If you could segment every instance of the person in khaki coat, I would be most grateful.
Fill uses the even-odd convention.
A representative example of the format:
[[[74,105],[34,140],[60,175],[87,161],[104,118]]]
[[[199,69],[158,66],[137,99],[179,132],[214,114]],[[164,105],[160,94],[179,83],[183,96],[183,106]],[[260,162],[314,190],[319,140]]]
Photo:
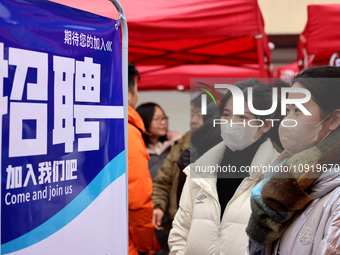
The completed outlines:
[[[153,191],[152,196],[155,209],[154,210],[154,219],[155,223],[159,226],[163,217],[164,212],[168,212],[169,218],[173,219],[175,214],[177,210],[177,194],[176,196],[177,189],[179,170],[180,172],[177,162],[182,152],[190,146],[190,131],[189,131],[183,135],[183,137],[176,141],[172,147],[169,154],[166,158],[162,166],[158,171],[158,173],[153,181]]]
[[[165,224],[170,223],[173,219],[178,207],[177,196],[178,177],[180,170],[177,163],[183,151],[190,147],[190,137],[192,132],[194,132],[202,126],[204,122],[201,113],[201,104],[200,97],[196,97],[191,103],[192,107],[190,123],[190,129],[192,130],[186,133],[179,139],[175,141],[169,153],[160,169],[158,170],[157,174],[153,180],[153,190],[152,197],[154,206],[153,221],[157,230],[163,230],[162,223],[162,219],[166,213],[169,222],[165,222]]]

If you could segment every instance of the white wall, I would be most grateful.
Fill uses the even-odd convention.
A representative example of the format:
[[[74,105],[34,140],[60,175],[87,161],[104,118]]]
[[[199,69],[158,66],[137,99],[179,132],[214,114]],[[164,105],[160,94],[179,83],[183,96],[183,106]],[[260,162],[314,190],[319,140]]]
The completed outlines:
[[[307,19],[307,5],[314,4],[340,4],[340,0],[258,0],[259,5],[265,22],[265,32],[268,34],[300,34],[303,30],[305,26]]]
[[[159,104],[164,110],[166,114],[169,118],[169,130],[177,131],[183,134],[190,129],[189,125],[190,117],[190,92],[168,91],[139,91],[138,94],[139,97],[137,105],[138,106],[143,103],[149,102],[153,102]]]

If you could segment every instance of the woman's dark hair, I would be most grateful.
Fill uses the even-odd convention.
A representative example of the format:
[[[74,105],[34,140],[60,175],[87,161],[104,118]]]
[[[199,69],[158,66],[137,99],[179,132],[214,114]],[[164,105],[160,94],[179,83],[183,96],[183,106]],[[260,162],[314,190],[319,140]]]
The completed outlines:
[[[252,87],[253,91],[253,105],[255,109],[260,110],[266,110],[271,108],[272,104],[272,88],[270,85],[262,83],[259,81],[253,78],[247,80],[239,82],[238,82],[234,85],[239,88],[243,92],[245,101],[247,101],[247,96],[248,92],[247,88]],[[228,91],[225,95],[222,100],[222,105],[220,108],[220,114],[222,115],[226,104],[232,96],[232,95],[231,91]],[[274,113],[267,115],[263,116],[259,116],[255,115],[256,117],[257,118],[262,120],[269,119],[273,118],[275,115],[275,111]]]
[[[132,95],[134,95],[135,77],[137,77],[139,82],[140,78],[140,74],[139,71],[138,71],[133,63],[129,62],[128,65],[128,88],[129,88]]]
[[[271,108],[272,104],[272,87],[269,85],[261,82],[253,78],[247,80],[235,83],[235,86],[239,88],[243,93],[245,101],[247,101],[248,92],[247,88],[252,87],[253,91],[253,105],[255,109],[260,110],[267,110]],[[222,100],[222,105],[220,108],[220,114],[222,115],[226,104],[232,97],[231,91],[228,91],[225,95]],[[270,114],[266,115],[260,115],[262,116],[255,115],[256,118],[264,121],[267,119],[275,119],[279,113],[276,109],[276,111]],[[264,138],[268,137],[269,135],[275,127],[272,127],[270,131],[261,136]]]
[[[149,103],[144,103],[140,105],[136,108],[136,110],[141,117],[144,123],[145,128],[147,132],[149,132],[149,128],[151,124],[155,112],[155,108],[158,107],[164,112],[160,105],[156,104],[157,103],[147,102]],[[149,139],[150,135],[146,134],[143,134],[143,138],[146,145],[148,147],[151,143]],[[160,137],[160,139],[159,141],[163,143],[163,142],[167,140],[167,135]]]
[[[336,109],[340,109],[340,102],[339,98],[340,92],[340,67],[326,66],[318,66],[307,69],[293,78],[292,83],[293,84],[297,82],[304,86],[305,88],[309,90],[311,94],[313,99],[318,105],[322,110],[322,116],[320,117],[325,117]]]

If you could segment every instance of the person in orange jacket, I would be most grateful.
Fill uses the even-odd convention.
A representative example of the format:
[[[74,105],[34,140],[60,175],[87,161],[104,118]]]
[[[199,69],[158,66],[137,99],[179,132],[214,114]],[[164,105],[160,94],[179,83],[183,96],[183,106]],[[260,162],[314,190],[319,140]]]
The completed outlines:
[[[147,254],[155,250],[154,240],[156,240],[154,234],[155,227],[152,221],[153,212],[152,191],[152,180],[148,168],[148,164],[149,156],[146,149],[144,141],[141,134],[146,132],[143,121],[134,108],[138,100],[138,93],[136,77],[140,78],[140,74],[132,63],[129,63],[128,92],[128,198],[129,220],[129,255]]]

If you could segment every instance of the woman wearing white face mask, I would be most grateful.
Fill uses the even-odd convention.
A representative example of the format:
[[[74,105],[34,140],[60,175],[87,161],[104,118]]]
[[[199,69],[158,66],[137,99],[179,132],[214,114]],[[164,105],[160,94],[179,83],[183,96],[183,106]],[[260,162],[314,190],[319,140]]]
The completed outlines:
[[[168,241],[170,249],[170,254],[190,254],[194,255],[225,254],[237,255],[245,253],[248,241],[245,230],[250,214],[250,191],[262,179],[262,167],[270,165],[279,154],[273,146],[268,136],[272,123],[266,119],[275,119],[275,113],[265,116],[256,116],[249,111],[246,100],[244,103],[245,109],[244,115],[233,115],[233,99],[230,91],[224,97],[222,101],[221,113],[224,124],[220,125],[223,141],[211,149],[195,162],[184,170],[188,177],[184,186],[180,201],[180,207],[175,217]],[[251,87],[253,91],[253,105],[255,109],[262,110],[270,109],[272,105],[272,90],[270,86],[261,83],[254,79],[250,79],[236,84],[242,91],[247,100],[247,88]],[[212,167],[219,169],[225,169],[229,167],[233,171],[218,170],[200,174],[194,169],[199,169],[203,172]],[[258,170],[248,173],[249,167]]]
[[[247,232],[249,236],[249,253],[258,255],[267,254],[278,254],[282,255],[299,254],[309,255],[328,254],[340,254],[340,120],[340,67],[321,66],[306,70],[293,79],[293,88],[309,89],[312,99],[302,105],[312,114],[307,116],[296,105],[288,105],[286,119],[292,119],[297,123],[296,127],[285,127],[281,125],[279,132],[281,141],[285,150],[272,166],[282,170],[276,172],[268,173],[264,180],[252,190],[251,199],[252,214],[247,227]],[[288,98],[292,100],[302,99],[301,93],[289,93]]]

